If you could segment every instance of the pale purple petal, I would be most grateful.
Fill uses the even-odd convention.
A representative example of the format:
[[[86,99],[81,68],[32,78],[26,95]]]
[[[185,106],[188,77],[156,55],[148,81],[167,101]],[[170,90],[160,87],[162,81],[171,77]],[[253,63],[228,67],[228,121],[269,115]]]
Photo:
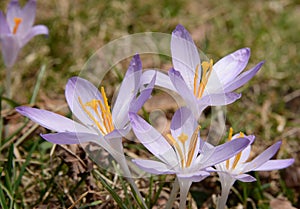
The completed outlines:
[[[230,82],[237,77],[246,66],[250,57],[250,49],[248,48],[242,48],[224,57],[216,63],[213,66],[213,71],[217,74],[215,74],[223,85],[223,86]],[[213,79],[209,79],[207,86],[215,85],[212,82]]]
[[[251,171],[259,167],[265,163],[271,158],[272,158],[279,149],[281,145],[281,143],[283,142],[279,141],[277,142],[268,148],[254,159],[250,162],[249,163],[245,163],[245,166],[243,170],[244,173]]]
[[[264,61],[261,62],[256,65],[256,66],[249,70],[243,73],[236,78],[231,82],[224,86],[224,90],[225,92],[229,92],[233,91],[242,86],[250,80],[260,69],[264,63]]]
[[[242,151],[239,162],[243,163],[247,161],[248,160],[251,153],[251,145],[254,141],[255,137],[254,135],[248,135],[243,137],[246,138],[250,141],[250,144],[244,149]],[[232,137],[232,140],[239,140],[240,134],[237,134]],[[230,166],[231,168],[234,160],[232,157],[230,160]]]
[[[182,179],[189,179],[193,182],[199,182],[206,178],[206,177],[210,176],[210,173],[203,170],[199,170],[201,171],[190,172],[184,173],[178,173],[177,176]]]
[[[7,22],[10,28],[11,34],[13,31],[13,29],[15,25],[14,18],[17,17],[21,17],[22,13],[18,0],[11,0],[8,6],[7,11]]]
[[[25,116],[29,118],[33,121],[48,129],[59,132],[80,132],[93,133],[91,130],[80,124],[76,122],[58,114],[45,110],[23,106],[21,106],[16,108],[16,111]]]
[[[41,137],[50,142],[56,144],[77,144],[89,142],[93,142],[97,143],[103,139],[101,135],[91,134],[76,132],[59,132],[61,133],[45,134],[41,134]]]
[[[189,136],[189,138],[192,136],[197,127],[197,121],[195,117],[193,116],[191,111],[186,107],[182,107],[177,110],[172,118],[171,123],[171,128],[170,126],[171,131],[171,135],[175,138],[176,138],[183,133]]]
[[[260,166],[254,169],[254,171],[268,171],[282,169],[287,167],[293,164],[295,160],[293,159],[284,159],[282,160],[269,160]]]
[[[82,123],[87,124],[93,124],[93,123],[86,113],[82,108],[81,104],[79,102],[79,98],[82,100],[83,104],[92,100],[93,99],[99,100],[103,101],[102,97],[100,93],[96,87],[93,84],[86,80],[79,77],[73,77],[68,80],[67,86],[66,84],[65,96],[68,104],[71,110],[78,120],[79,119]]]
[[[152,80],[154,75],[156,74],[156,76],[155,85],[159,87],[165,88],[172,91],[176,92],[176,90],[173,85],[168,75],[164,73],[157,70],[156,70],[149,69],[144,72],[143,73],[141,81],[142,86],[144,84],[148,84]]]
[[[34,23],[36,11],[36,0],[29,0],[22,10],[21,13],[22,22],[21,23],[18,29],[18,34],[27,34],[33,25]]]
[[[132,128],[136,136],[141,143],[154,155],[162,161],[169,165],[178,163],[177,157],[175,152],[171,146],[163,136],[155,129],[143,119],[139,116],[137,114],[131,113],[130,112],[130,117]]]
[[[234,176],[234,178],[240,181],[245,182],[252,182],[256,181],[256,178],[252,177],[251,175],[245,174],[239,174],[241,175]]]
[[[1,39],[1,47],[3,58],[5,64],[8,68],[12,67],[15,63],[17,59],[20,48],[20,46],[18,40],[15,36],[9,35],[4,35]]]
[[[113,106],[112,115],[112,116],[115,120],[114,122],[116,127],[118,128],[122,128],[128,121],[128,116],[129,106],[132,100],[136,95],[138,91],[139,86],[142,73],[142,64],[139,55],[138,54],[134,56],[133,56],[128,69],[123,80],[121,85],[119,89],[119,92],[115,102]]]
[[[221,145],[215,147],[213,153],[207,156],[205,152],[202,153],[203,156],[202,163],[201,167],[204,168],[209,167],[224,161],[232,157],[237,154],[249,145],[250,141],[246,138],[239,138],[239,140],[235,140],[227,142]]]
[[[152,90],[153,90],[156,78],[156,74],[155,73],[152,79],[149,84],[148,84],[146,88],[142,89],[139,95],[136,99],[134,99],[130,106],[130,112],[136,113],[141,109],[144,104],[149,98],[151,96]]]
[[[2,35],[6,34],[10,34],[10,30],[6,20],[6,18],[2,12],[1,10],[0,13],[0,40],[2,36]]]
[[[171,43],[171,49],[172,59],[173,65],[176,70],[180,72],[188,87],[191,89],[193,88],[195,70],[198,64],[201,68],[200,63],[200,59],[199,54],[197,48],[190,35],[188,31],[181,25],[177,25],[175,29],[172,34]],[[201,72],[200,74],[199,72],[199,80],[200,78]]]
[[[22,47],[28,43],[34,36],[41,35],[48,35],[49,33],[48,28],[46,26],[42,25],[37,25],[31,28],[30,29],[27,34],[24,38],[23,40],[22,38]]]
[[[143,170],[149,173],[158,175],[163,174],[173,174],[176,172],[168,167],[167,165],[161,162],[153,160],[134,159],[133,159],[132,161],[139,167]]]
[[[123,129],[115,129],[111,132],[105,135],[105,139],[113,139],[122,137],[126,137],[126,136],[129,132],[131,129],[131,127],[129,123],[127,126],[123,127]]]
[[[195,116],[196,117],[198,117],[200,115],[199,111],[197,107],[197,102],[196,98],[193,93],[191,89],[189,89],[179,71],[174,70],[176,69],[171,68],[168,73],[172,83],[179,94],[185,101],[186,102],[188,107],[189,107]]]
[[[199,101],[198,99],[198,104],[204,106],[218,106],[227,105],[232,103],[241,97],[241,94],[239,94],[234,92],[230,92],[228,93],[214,94],[210,94],[203,96]]]

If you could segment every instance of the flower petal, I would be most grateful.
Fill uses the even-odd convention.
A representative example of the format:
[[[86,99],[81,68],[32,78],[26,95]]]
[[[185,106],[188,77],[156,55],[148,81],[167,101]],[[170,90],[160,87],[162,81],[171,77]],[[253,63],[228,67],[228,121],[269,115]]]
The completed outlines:
[[[245,163],[245,166],[243,170],[244,173],[254,170],[258,168],[265,163],[272,157],[274,156],[277,151],[278,151],[280,147],[282,142],[280,141],[277,142],[268,148],[254,159],[250,162],[249,163]]]
[[[174,70],[176,69],[171,68],[168,73],[171,81],[179,94],[185,101],[187,104],[187,105],[191,110],[197,119],[200,115],[200,113],[198,109],[197,101],[192,91],[193,90],[190,90],[184,80],[179,71]]]
[[[198,104],[201,106],[218,106],[230,104],[232,103],[241,97],[241,94],[240,94],[233,92],[229,92],[229,93],[211,94],[210,94],[203,96],[199,101],[198,99]]]
[[[10,68],[14,65],[17,59],[20,48],[20,46],[16,36],[10,35],[4,35],[1,39],[1,47],[4,62],[7,67]]]
[[[130,120],[128,118],[129,106],[132,100],[136,95],[139,89],[142,72],[142,64],[139,56],[138,54],[134,56],[133,56],[128,69],[125,76],[119,89],[119,92],[116,100],[113,106],[112,115],[112,116],[115,120],[115,126],[120,129],[121,128]]]
[[[79,101],[79,97],[81,99],[83,103],[89,102],[93,99],[99,100],[103,101],[102,96],[101,96],[99,91],[98,90],[93,84],[86,80],[79,77],[73,77],[68,80],[67,86],[66,84],[65,96],[68,104],[71,110],[76,117],[78,119],[84,124],[94,124],[83,109]]]
[[[28,32],[26,36],[22,40],[22,47],[28,43],[34,36],[41,35],[48,35],[49,33],[49,31],[47,27],[43,25],[37,25],[33,27],[28,31]]]
[[[187,178],[191,180],[193,182],[199,182],[206,178],[206,177],[210,176],[210,173],[206,171],[202,170],[198,171],[185,173],[179,173],[176,175],[180,178]]]
[[[0,13],[0,40],[3,34],[10,34],[10,30],[6,20],[6,18],[2,12],[1,10]]]
[[[171,121],[171,135],[175,138],[179,137],[182,133],[186,134],[190,139],[194,132],[197,127],[197,121],[195,117],[193,116],[191,111],[186,107],[181,107],[183,108],[179,108],[175,113]]]
[[[142,89],[138,98],[134,99],[130,106],[130,112],[136,113],[141,109],[144,104],[149,98],[151,96],[152,90],[153,90],[156,78],[156,74],[155,73],[152,79],[149,84],[148,84],[146,88]]]
[[[16,111],[25,116],[29,118],[33,121],[48,129],[59,132],[78,132],[93,133],[91,130],[80,124],[74,121],[55,113],[45,110],[23,106],[21,106],[16,108]]]
[[[284,159],[282,160],[269,160],[260,166],[254,169],[254,171],[268,171],[282,169],[287,167],[293,164],[295,160],[293,159]]]
[[[238,153],[242,150],[249,145],[250,141],[246,138],[239,138],[239,140],[233,140],[225,143],[221,145],[217,146],[213,148],[214,150],[211,154],[207,155],[206,152],[201,153],[200,157],[202,155],[203,155],[201,166],[203,168],[209,167],[224,161],[232,157]]]
[[[77,144],[89,142],[94,142],[98,144],[99,144],[98,141],[103,140],[101,135],[92,134],[76,132],[59,132],[61,133],[45,134],[41,134],[41,137],[50,142],[56,144]]]
[[[250,142],[250,143],[246,148],[242,150],[239,162],[243,163],[247,161],[249,158],[251,151],[251,145],[254,141],[255,137],[254,135],[248,135],[243,137],[247,138]],[[237,134],[232,137],[232,140],[239,140],[240,134]],[[234,157],[229,160],[230,164],[229,164],[230,166],[228,167],[232,167],[234,161]]]
[[[152,80],[154,75],[156,74],[156,78],[155,83],[156,86],[168,89],[173,91],[176,92],[176,90],[173,85],[169,77],[169,76],[164,73],[157,70],[149,69],[144,72],[143,73],[141,83],[141,85],[148,84]]]
[[[251,175],[245,174],[241,174],[234,177],[234,178],[240,181],[245,182],[252,182],[256,181],[256,178],[252,177]]]
[[[175,152],[171,146],[167,141],[159,132],[146,122],[146,121],[136,114],[132,113],[130,113],[130,117],[132,128],[136,136],[143,145],[154,155],[162,161],[170,165],[176,165],[178,162]]]
[[[248,48],[242,48],[224,57],[220,60],[213,66],[213,71],[217,74],[215,74],[223,85],[223,86],[230,82],[237,77],[246,66],[250,57],[250,49]],[[207,85],[208,89],[211,85],[215,85],[210,81],[215,80],[210,78]]]
[[[18,17],[22,18],[22,21],[18,29],[17,34],[23,37],[27,35],[31,29],[34,23],[36,12],[36,0],[29,0],[22,10],[21,11],[21,16]]]
[[[193,84],[194,80],[195,70],[200,63],[200,59],[199,54],[197,48],[190,35],[188,31],[181,25],[177,25],[175,29],[172,34],[171,43],[171,48],[172,60],[174,68],[181,73],[182,76],[187,85],[190,89],[193,89]]]
[[[16,17],[21,17],[22,15],[21,9],[19,4],[18,0],[11,0],[7,8],[7,22],[10,28],[11,34],[13,31],[13,29],[15,24],[14,19]]]
[[[172,170],[165,164],[161,162],[153,160],[134,159],[133,159],[132,161],[139,167],[143,170],[149,173],[158,175],[161,174],[173,174],[175,173],[174,170]]]
[[[226,92],[230,92],[233,91],[242,86],[250,80],[260,69],[264,63],[264,61],[261,62],[256,65],[256,66],[249,70],[243,73],[236,78],[231,82],[227,84],[224,88],[225,93]]]

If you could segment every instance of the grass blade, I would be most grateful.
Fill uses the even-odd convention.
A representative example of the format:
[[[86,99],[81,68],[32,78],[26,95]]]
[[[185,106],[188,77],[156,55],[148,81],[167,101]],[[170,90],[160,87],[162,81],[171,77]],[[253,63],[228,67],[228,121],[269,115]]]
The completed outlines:
[[[117,203],[120,208],[124,209],[128,209],[126,205],[124,204],[122,200],[119,196],[109,184],[103,179],[101,175],[98,171],[94,170],[94,174],[95,173],[97,178],[98,178],[105,189],[111,194],[113,198]]]

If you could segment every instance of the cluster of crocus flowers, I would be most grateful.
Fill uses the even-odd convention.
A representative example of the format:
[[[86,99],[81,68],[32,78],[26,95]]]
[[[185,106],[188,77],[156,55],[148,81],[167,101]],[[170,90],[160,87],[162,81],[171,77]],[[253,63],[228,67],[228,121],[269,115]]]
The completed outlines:
[[[21,48],[25,46],[34,36],[39,35],[48,35],[48,28],[43,25],[39,25],[33,26],[35,18],[36,10],[36,0],[29,0],[26,5],[22,9],[20,6],[18,0],[12,0],[9,4],[7,9],[6,18],[0,10],[0,39],[3,58],[5,64],[9,69],[13,66],[16,61],[19,52]]]
[[[180,209],[186,208],[186,198],[192,182],[198,182],[217,171],[222,185],[222,195],[219,201],[219,208],[225,206],[228,193],[235,180],[239,180],[249,182],[255,179],[246,173],[253,170],[268,170],[284,168],[293,163],[293,159],[281,160],[269,160],[279,150],[280,142],[274,144],[251,162],[247,162],[254,136],[248,136],[242,133],[233,136],[230,130],[229,141],[218,146],[214,146],[203,140],[200,136],[200,128],[198,120],[204,108],[217,105],[227,105],[237,100],[241,95],[233,92],[251,79],[261,67],[264,62],[261,62],[251,69],[241,74],[248,62],[250,55],[250,50],[246,48],[241,49],[226,56],[214,64],[212,60],[206,60],[201,62],[197,48],[190,35],[183,26],[178,25],[172,34],[171,47],[173,66],[169,71],[168,75],[153,70],[142,72],[142,65],[139,55],[134,56],[123,80],[115,103],[111,109],[103,86],[100,91],[92,84],[86,80],[75,76],[69,80],[66,87],[66,100],[73,114],[80,122],[74,121],[52,112],[29,107],[17,107],[18,112],[45,127],[58,133],[42,134],[41,136],[50,142],[57,144],[75,144],[92,142],[99,145],[109,152],[119,164],[124,173],[128,178],[134,189],[138,190],[131,178],[130,171],[124,153],[121,139],[132,129],[137,138],[154,157],[154,159],[133,159],[134,163],[141,169],[151,174],[174,174],[178,180],[180,191]],[[138,112],[151,95],[154,85],[170,89],[178,93],[185,102],[185,106],[178,109],[173,115],[169,132],[164,136],[141,117]]]

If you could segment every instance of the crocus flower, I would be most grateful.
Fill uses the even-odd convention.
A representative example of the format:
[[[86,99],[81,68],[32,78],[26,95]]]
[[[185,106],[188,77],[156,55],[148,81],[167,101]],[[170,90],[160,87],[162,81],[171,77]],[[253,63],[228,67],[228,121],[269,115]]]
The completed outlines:
[[[23,106],[15,109],[21,114],[29,118],[35,122],[46,128],[58,132],[56,133],[44,134],[40,135],[47,141],[57,144],[76,144],[88,142],[92,142],[102,147],[112,155],[119,164],[124,174],[139,194],[136,186],[133,181],[124,155],[122,143],[122,136],[126,135],[130,129],[128,111],[135,111],[139,110],[150,95],[155,82],[155,76],[152,80],[149,85],[140,92],[139,91],[142,72],[142,65],[139,55],[135,55],[132,60],[121,85],[115,104],[111,111],[103,86],[100,93],[96,87],[86,80],[78,77],[74,77],[69,80],[66,86],[65,94],[68,105],[75,116],[80,122],[77,122],[52,112],[44,110]],[[130,104],[134,104],[134,106],[130,108]]]
[[[9,68],[13,66],[17,58],[17,56],[21,48],[29,42],[34,36],[43,34],[48,35],[48,28],[43,25],[39,25],[33,26],[34,21],[36,12],[36,0],[29,0],[26,5],[22,9],[20,6],[18,0],[12,0],[8,6],[6,18],[0,10],[0,39],[2,47],[2,53],[5,65]]]
[[[215,167],[220,179],[222,189],[222,193],[218,200],[218,206],[217,208],[221,209],[225,208],[226,202],[231,188],[236,180],[244,182],[249,182],[256,181],[256,179],[247,173],[251,171],[267,171],[281,169],[285,168],[294,163],[294,159],[275,160],[270,160],[275,154],[279,149],[281,145],[281,141],[277,142],[268,148],[263,152],[251,161],[248,160],[251,150],[251,145],[254,141],[255,137],[252,135],[245,136],[243,133],[236,134],[232,137],[233,130],[230,128],[228,140],[231,141],[239,141],[240,138],[247,138],[250,140],[250,144],[242,151],[235,156],[225,161],[215,165]]]
[[[249,144],[249,140],[245,139],[233,141],[216,147],[210,147],[199,137],[199,126],[197,125],[197,121],[193,116],[191,111],[187,107],[182,107],[175,112],[171,122],[171,133],[164,137],[154,128],[143,119],[135,113],[131,113],[130,116],[133,131],[139,140],[158,160],[140,159],[135,159],[132,161],[143,170],[152,174],[176,174],[179,182],[180,190],[180,208],[184,208],[189,189],[192,182],[198,182],[207,177],[209,174],[205,169],[209,167],[225,160],[236,154]]]
[[[156,85],[175,91],[184,99],[188,107],[191,109],[195,116],[199,117],[202,111],[208,106],[217,106],[229,104],[240,98],[240,97],[242,95],[232,92],[246,83],[256,74],[263,64],[265,62],[261,62],[251,69],[243,73],[241,73],[246,66],[250,57],[250,48],[242,48],[226,56],[214,64],[212,60],[206,60],[201,62],[198,50],[189,33],[182,25],[178,25],[172,34],[171,43],[171,51],[173,66],[168,73],[169,77],[162,73],[157,73]],[[148,71],[149,78],[152,77],[153,71]],[[143,82],[147,83],[147,79]]]

